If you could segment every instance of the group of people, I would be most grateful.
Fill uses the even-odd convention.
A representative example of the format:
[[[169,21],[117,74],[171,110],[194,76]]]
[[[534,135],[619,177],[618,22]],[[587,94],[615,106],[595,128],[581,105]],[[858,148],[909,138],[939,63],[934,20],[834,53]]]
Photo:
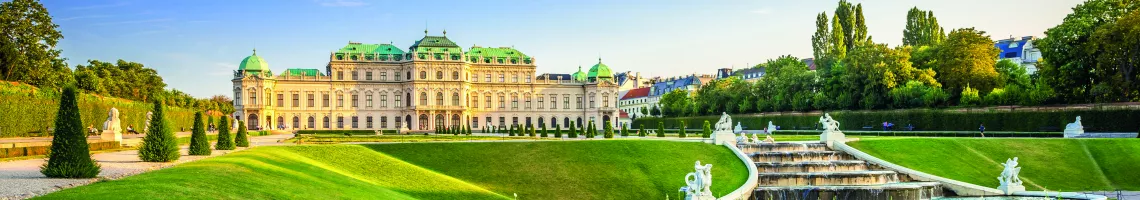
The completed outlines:
[[[892,130],[895,126],[896,125],[891,122],[887,121],[885,121],[882,123],[883,131],[888,131]],[[915,127],[911,124],[907,124],[907,126],[902,128],[908,131],[913,131]]]

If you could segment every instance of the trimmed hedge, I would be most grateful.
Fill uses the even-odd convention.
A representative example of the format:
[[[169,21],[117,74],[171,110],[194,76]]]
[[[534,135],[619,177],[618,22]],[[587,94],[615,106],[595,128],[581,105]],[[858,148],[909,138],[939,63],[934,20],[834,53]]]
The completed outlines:
[[[1073,122],[1076,116],[1080,116],[1087,132],[1135,132],[1140,130],[1140,109],[1101,109],[1058,111],[1043,111],[1021,110],[1014,111],[996,110],[979,110],[966,112],[918,109],[916,110],[884,111],[849,111],[829,112],[832,117],[840,122],[842,130],[862,130],[866,126],[870,126],[872,130],[882,130],[882,122],[887,121],[895,124],[895,130],[900,130],[909,124],[914,126],[916,130],[947,131],[977,131],[980,124],[984,124],[987,131],[1044,132],[1061,132],[1066,124]],[[739,122],[746,130],[762,130],[770,120],[782,130],[813,130],[818,129],[819,114],[795,115],[733,116],[734,122]],[[708,120],[712,122],[718,121],[720,116],[703,116],[699,117],[665,118],[649,117],[638,118],[633,122],[634,126],[646,124],[654,128],[660,121],[668,128],[673,129],[679,126],[679,121],[685,121],[690,125]]]
[[[42,90],[29,85],[11,82],[0,81],[0,105],[0,116],[19,116],[17,117],[0,117],[0,138],[11,137],[30,137],[51,136],[44,128],[53,126],[59,106],[60,91]],[[112,107],[119,109],[121,125],[124,131],[129,125],[141,133],[146,123],[146,113],[152,110],[152,105],[148,103],[81,93],[77,96],[77,100],[81,118],[84,123],[83,127],[92,126],[98,129],[102,129],[102,123],[108,118],[107,114]],[[194,109],[167,107],[166,112],[172,130],[189,130],[192,126]]]
[[[376,130],[298,130],[296,134],[316,134],[320,135],[327,134],[343,135],[347,134],[352,135],[376,135]],[[383,134],[398,134],[400,130],[392,129],[383,129],[379,131]]]
[[[0,148],[0,158],[7,158],[29,156],[46,155],[50,150],[50,145],[48,146],[38,146],[24,147],[4,148]],[[90,151],[106,150],[111,149],[115,149],[120,148],[120,143],[115,141],[106,141],[102,142],[88,143],[88,147]]]

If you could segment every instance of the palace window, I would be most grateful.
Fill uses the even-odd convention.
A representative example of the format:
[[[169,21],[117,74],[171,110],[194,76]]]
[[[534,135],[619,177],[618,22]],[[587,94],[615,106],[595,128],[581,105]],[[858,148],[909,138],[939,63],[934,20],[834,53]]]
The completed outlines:
[[[444,105],[444,98],[441,92],[439,94],[438,92],[436,96],[437,102],[436,106],[437,105],[441,106]]]
[[[315,107],[315,103],[314,96],[316,95],[312,94],[308,94],[307,97],[307,103],[308,107]]]
[[[603,94],[603,107],[609,107],[609,98],[608,94]]]
[[[505,82],[505,74],[499,74],[499,82]]]
[[[397,128],[398,129],[403,127],[403,125],[402,118],[398,117],[394,117],[395,124],[395,128]]]
[[[292,107],[298,107],[300,106],[299,99],[299,94],[292,94]]]
[[[473,96],[475,97],[472,97],[471,107],[474,108],[478,108],[478,96]]]
[[[358,107],[358,95],[354,94],[352,96],[351,102],[351,106],[355,108],[356,107]]]
[[[323,99],[322,100],[322,107],[329,107],[330,105],[330,98],[329,94],[322,94]]]
[[[577,104],[576,109],[582,109],[583,107],[583,100],[581,96],[577,96],[576,99],[577,100],[576,103]]]
[[[486,95],[485,98],[485,108],[492,108],[492,99],[490,95]]]
[[[337,128],[344,128],[344,117],[340,116],[338,116],[337,119]]]
[[[323,128],[330,128],[330,118],[326,116],[326,117],[323,118]]]
[[[380,72],[380,81],[387,81],[387,73],[385,72]]]
[[[369,94],[367,95],[366,96],[366,106],[367,108],[371,108],[373,104],[372,103],[372,96],[373,95]]]
[[[387,94],[384,94],[380,95],[380,107],[382,108],[386,108],[388,104],[387,103]]]
[[[550,109],[557,109],[557,96],[555,95],[551,95],[553,96],[549,98],[551,99],[550,102],[551,104]]]
[[[437,71],[437,74],[436,79],[439,80],[443,80],[443,72],[441,71]]]
[[[460,76],[459,78],[459,72],[453,72],[453,79],[455,80],[459,80]]]
[[[272,106],[272,94],[268,92],[266,92],[264,98],[266,106]]]
[[[358,80],[358,73],[357,71],[353,71],[351,72],[352,78],[352,80]]]
[[[512,95],[511,97],[512,103],[512,109],[517,109],[518,107],[518,97],[516,95]]]
[[[249,95],[249,99],[250,103],[248,104],[252,105],[256,105],[257,102],[258,104],[256,97],[256,92],[250,92]]]
[[[458,93],[453,93],[453,97],[452,102],[454,106],[460,106],[460,97]]]
[[[352,116],[351,119],[351,128],[358,128],[358,117],[356,116]]]
[[[427,105],[428,103],[428,99],[426,93],[422,92],[421,91],[420,98],[420,104],[418,105]]]
[[[420,75],[420,79],[422,80],[426,79],[427,76],[426,71],[421,71]]]
[[[526,83],[531,83],[532,77],[528,75],[526,75],[525,78]]]
[[[366,77],[366,80],[373,80],[373,76],[371,75],[373,75],[371,71],[365,73]]]
[[[394,107],[402,107],[402,103],[401,103],[403,98],[403,94],[396,94],[394,99],[395,105]]]
[[[371,116],[367,116],[366,119],[366,128],[367,128],[371,129],[373,126],[373,117]]]
[[[489,73],[485,75],[485,82],[490,82],[492,81],[491,74]]]
[[[340,94],[337,94],[337,102],[336,107],[344,107],[344,96]]]
[[[284,94],[277,94],[277,106],[280,107],[284,107]]]
[[[505,117],[499,117],[499,126],[501,127],[505,127],[506,123],[505,122]]]
[[[564,96],[563,100],[563,105],[564,109],[569,109],[571,108],[569,99],[569,95],[562,95]]]
[[[500,109],[505,108],[505,96],[501,95],[499,97],[499,107]]]
[[[380,128],[384,129],[388,127],[387,122],[387,116],[381,116],[380,119]]]
[[[343,71],[337,71],[337,80],[343,80]]]
[[[520,75],[516,74],[511,75],[513,76],[513,79],[512,79],[514,83],[518,83],[519,81],[519,76]]]
[[[596,99],[594,94],[591,94],[589,97],[589,108],[594,108],[596,107],[595,103],[595,99]]]
[[[477,117],[473,117],[472,119],[471,128],[479,128],[479,121]]]
[[[542,95],[538,95],[537,100],[538,100],[537,107],[539,109],[544,109],[545,99]]]
[[[530,109],[531,107],[531,98],[532,97],[529,96],[525,97],[525,107],[526,109]]]
[[[409,72],[406,72],[406,79],[410,80],[411,79],[412,79],[411,71],[407,71]],[[399,80],[399,77],[397,77],[397,80]]]
[[[401,79],[401,74],[397,73],[394,73],[394,80],[396,81],[400,81]],[[384,76],[382,73],[382,78],[383,80]]]
[[[315,119],[311,116],[307,118],[307,126],[305,127],[306,129],[311,128],[315,128]]]

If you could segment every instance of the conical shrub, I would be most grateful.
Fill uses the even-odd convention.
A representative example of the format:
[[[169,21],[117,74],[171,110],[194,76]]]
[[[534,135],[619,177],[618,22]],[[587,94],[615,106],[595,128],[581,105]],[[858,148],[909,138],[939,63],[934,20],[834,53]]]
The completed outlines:
[[[548,133],[546,126],[542,126],[541,129],[540,137],[543,137],[544,138],[549,136]]]
[[[189,155],[211,155],[212,153],[205,129],[205,126],[203,122],[203,113],[199,111],[195,113],[189,149]]]
[[[235,145],[238,147],[249,147],[249,140],[247,131],[245,127],[244,121],[239,121],[239,125],[237,133],[234,140],[235,140]]]
[[[712,133],[711,128],[710,122],[707,120],[705,120],[703,124],[702,137],[705,138],[710,138]]]
[[[170,128],[164,116],[164,108],[163,101],[156,99],[153,103],[152,117],[147,135],[143,139],[139,152],[139,156],[142,161],[149,162],[169,162],[177,160],[181,157],[176,137]]]
[[[232,126],[230,125],[229,116],[221,116],[219,120],[217,128],[218,128],[217,143],[216,141],[215,149],[220,150],[232,150],[236,149],[236,145],[234,143],[234,139],[232,133],[231,135],[231,130]]]
[[[577,132],[576,127],[573,121],[568,124],[571,125],[568,127],[570,127],[568,135],[569,138],[577,138],[578,136],[578,130]]]
[[[82,122],[76,98],[77,92],[75,86],[68,86],[64,88],[59,104],[59,107],[55,121],[52,143],[48,157],[48,161],[45,165],[41,166],[41,173],[50,178],[91,178],[97,176],[101,170],[99,165],[90,157],[86,134],[83,129]]]
[[[613,138],[614,136],[614,130],[611,124],[607,122],[604,126],[604,133],[603,137],[606,138]]]
[[[657,134],[656,136],[660,138],[661,137],[665,137],[665,131],[664,124],[663,122],[659,122],[658,127]]]
[[[555,126],[554,137],[556,138],[560,138],[562,137],[562,133],[561,126]]]

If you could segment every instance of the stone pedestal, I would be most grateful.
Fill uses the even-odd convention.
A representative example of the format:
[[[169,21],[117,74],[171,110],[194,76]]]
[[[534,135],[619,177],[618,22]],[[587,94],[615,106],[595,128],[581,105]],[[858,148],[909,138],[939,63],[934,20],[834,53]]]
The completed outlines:
[[[737,143],[736,139],[736,135],[730,132],[714,132],[712,135],[713,143],[717,145],[730,144],[735,144]]]
[[[100,139],[106,141],[116,141],[122,143],[123,141],[122,133],[121,132],[113,131],[107,130],[109,131],[103,131],[100,135]]]
[[[833,131],[827,130],[829,131],[824,131],[820,136],[820,141],[826,144],[829,148],[834,146],[832,144],[836,142],[841,143],[845,142],[845,134],[839,131]]]
[[[1064,131],[1064,137],[1067,138],[1075,138],[1080,136],[1084,134],[1084,132],[1083,127],[1067,127]]]
[[[998,189],[1002,191],[1007,195],[1011,195],[1016,192],[1019,192],[1026,191],[1025,187],[1021,185],[1002,185],[1004,186],[999,186]]]
[[[713,200],[717,199],[710,194],[703,194],[705,195],[693,196],[686,196],[685,200]]]

